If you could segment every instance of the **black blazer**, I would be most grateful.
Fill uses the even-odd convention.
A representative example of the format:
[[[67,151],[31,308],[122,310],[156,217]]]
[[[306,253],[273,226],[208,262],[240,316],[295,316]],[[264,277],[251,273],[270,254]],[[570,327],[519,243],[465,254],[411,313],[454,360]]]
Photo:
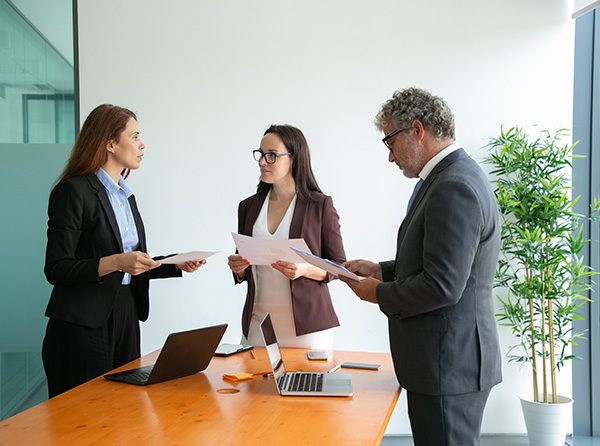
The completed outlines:
[[[74,177],[56,184],[50,195],[48,210],[48,223],[46,257],[44,272],[49,282],[54,285],[46,311],[47,317],[93,328],[99,328],[109,319],[124,273],[118,271],[98,278],[99,258],[123,252],[122,243],[117,222],[105,188],[96,176],[92,175]],[[173,265],[164,265],[137,276],[132,276],[131,284],[139,319],[145,322],[149,313],[149,279],[181,276],[181,272]],[[139,238],[139,251],[147,252],[144,227],[133,194],[129,199]]]
[[[486,390],[501,381],[501,360],[495,316],[492,286],[498,259],[500,244],[499,212],[487,178],[477,163],[460,148],[440,161],[425,180],[400,227],[395,261],[381,263],[384,282],[377,286],[377,297],[380,308],[388,317],[391,349],[399,384],[408,391],[431,395],[451,395]]]
[[[312,190],[309,201],[298,195],[289,231],[289,238],[304,238],[312,253],[341,264],[346,259],[340,229],[339,218],[331,197]],[[291,281],[291,294],[296,333],[298,336],[338,326],[339,322],[326,284],[335,277],[329,274],[325,281],[317,281],[303,277]],[[266,191],[247,198],[238,205],[238,234],[252,236],[252,229],[267,196]],[[242,318],[242,328],[244,336],[248,335],[254,304],[255,286],[251,268],[246,268],[244,279],[249,283]],[[234,279],[239,282],[234,273]]]

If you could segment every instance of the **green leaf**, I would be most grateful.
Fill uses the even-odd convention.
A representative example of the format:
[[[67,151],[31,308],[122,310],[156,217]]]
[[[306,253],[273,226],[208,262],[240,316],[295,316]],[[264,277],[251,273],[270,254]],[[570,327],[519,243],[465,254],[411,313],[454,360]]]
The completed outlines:
[[[589,302],[588,292],[594,285],[592,280],[597,272],[591,270],[580,253],[590,241],[586,239],[582,224],[585,219],[600,220],[600,200],[594,197],[589,215],[582,215],[574,211],[574,206],[580,202],[581,196],[572,197],[570,174],[573,159],[580,158],[572,152],[577,142],[571,144],[567,141],[568,131],[562,128],[554,133],[541,129],[534,138],[518,125],[507,129],[501,126],[499,136],[489,139],[486,147],[489,154],[486,161],[491,167],[495,195],[500,213],[501,254],[494,281],[500,307],[496,315],[499,324],[508,327],[516,340],[507,353],[510,362],[532,362],[532,356],[541,357],[542,340],[549,347],[548,324],[543,337],[540,323],[542,316],[542,296],[545,305],[552,303],[552,312],[545,306],[547,315],[552,318],[556,365],[559,370],[567,360],[576,359],[568,347],[584,338],[584,332],[575,332],[571,321],[582,319],[582,307]],[[533,318],[530,314],[530,303],[533,307]],[[549,348],[545,355],[550,356]]]

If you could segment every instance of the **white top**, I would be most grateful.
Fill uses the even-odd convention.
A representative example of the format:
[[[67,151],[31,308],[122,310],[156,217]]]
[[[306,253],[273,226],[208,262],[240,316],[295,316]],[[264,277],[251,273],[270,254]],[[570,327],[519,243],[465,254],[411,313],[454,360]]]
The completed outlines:
[[[247,339],[242,337],[241,343],[260,346],[264,344],[260,330],[260,324],[266,314],[270,314],[279,345],[283,347],[292,347],[320,349],[331,349],[333,345],[333,333],[332,329],[325,330],[300,336],[296,336],[294,317],[293,312],[290,280],[280,272],[269,265],[252,265],[252,270],[255,286],[255,294],[254,305]],[[296,195],[292,200],[285,214],[275,232],[271,234],[268,229],[268,209],[271,191],[269,191],[253,227],[252,236],[267,239],[288,239],[290,227],[296,204]]]
[[[269,265],[257,265],[252,267],[255,285],[255,298],[254,305],[261,304],[291,305],[291,289],[289,279]],[[296,195],[295,195],[275,232],[271,234],[268,228],[268,206],[270,198],[271,190],[269,190],[262,207],[253,227],[252,237],[266,239],[289,239],[289,231],[296,203]]]

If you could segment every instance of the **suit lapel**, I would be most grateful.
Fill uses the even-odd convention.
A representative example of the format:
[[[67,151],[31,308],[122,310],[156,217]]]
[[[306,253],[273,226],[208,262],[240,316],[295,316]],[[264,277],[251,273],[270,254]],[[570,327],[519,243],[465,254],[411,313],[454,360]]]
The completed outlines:
[[[132,194],[128,199],[133,216],[136,227],[139,243],[139,249],[143,252],[147,252],[147,249],[145,235],[145,231],[141,217],[137,205],[134,194]]]
[[[306,200],[297,195],[296,203],[290,225],[289,238],[301,238],[304,218],[308,203]],[[267,196],[266,192],[257,195],[248,208],[245,218],[243,235],[252,236],[252,231],[261,209]]]
[[[432,173],[424,180],[422,185],[418,191],[412,203],[404,220],[406,221],[410,221],[416,209],[420,203],[426,192],[432,183],[434,179],[435,175]]]
[[[410,209],[402,222],[398,232],[397,247],[398,245],[397,256],[400,249],[406,230],[410,223],[413,217],[415,211],[420,202],[424,196],[427,190],[433,182],[435,176],[432,172],[427,178],[424,182],[417,194],[414,200]],[[396,258],[396,262],[399,260]]]
[[[243,235],[252,236],[252,230],[257,218],[264,203],[267,193],[263,192],[264,193],[257,194],[255,198],[247,209],[247,213],[245,217],[244,225],[243,230]]]
[[[289,233],[289,238],[302,238],[302,231],[304,219],[308,203],[308,201],[297,195],[296,202],[290,226]]]
[[[122,242],[120,233],[114,212],[106,191],[106,190],[98,178],[94,175],[89,175],[88,180],[94,189],[96,189],[98,198],[100,202],[108,220],[114,236],[118,244],[122,253],[123,249]]]
[[[465,153],[463,149],[458,149],[441,160],[433,169],[427,177],[417,194],[408,212],[399,229],[398,238],[398,245],[399,247],[404,237],[404,234],[418,206],[424,197],[428,189],[434,182],[437,175],[457,160],[463,157]]]

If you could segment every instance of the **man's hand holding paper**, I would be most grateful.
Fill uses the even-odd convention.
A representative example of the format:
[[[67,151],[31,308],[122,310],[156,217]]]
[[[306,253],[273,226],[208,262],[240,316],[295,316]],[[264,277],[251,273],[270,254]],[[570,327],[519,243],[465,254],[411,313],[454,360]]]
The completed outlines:
[[[347,269],[343,266],[322,258],[313,254],[294,247],[290,246],[291,250],[294,252],[306,262],[314,266],[339,277],[344,276],[354,281],[359,281],[360,279],[357,275]]]

